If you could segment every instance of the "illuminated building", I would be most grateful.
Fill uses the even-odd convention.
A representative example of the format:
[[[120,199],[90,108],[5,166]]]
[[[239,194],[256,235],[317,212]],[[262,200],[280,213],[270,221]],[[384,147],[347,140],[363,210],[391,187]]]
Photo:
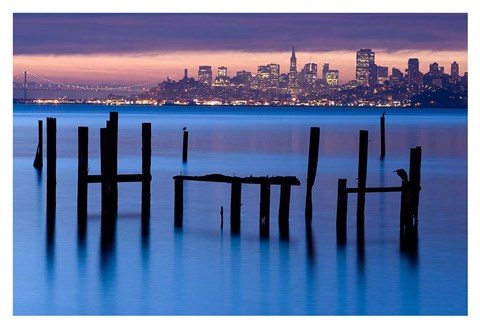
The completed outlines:
[[[272,64],[258,66],[256,78],[257,88],[265,91],[272,88],[278,88],[279,84],[280,74],[280,68],[279,64],[270,63]]]
[[[408,92],[411,94],[415,94],[419,93],[420,89],[420,87],[423,83],[423,75],[419,70],[419,60],[416,58],[410,58],[408,61],[408,66],[407,70],[408,78]]]
[[[373,84],[376,78],[375,54],[371,49],[361,49],[357,51],[356,58],[356,80],[358,84],[367,86]]]
[[[430,63],[429,72],[432,77],[441,77],[444,73],[444,67],[439,67],[438,63],[436,62],[435,62],[431,64]]]
[[[377,82],[380,84],[384,84],[388,79],[388,67],[381,66],[377,66]]]
[[[324,63],[323,66],[322,77],[323,81],[326,81],[326,74],[329,70],[329,63]]]
[[[221,67],[218,67],[217,76],[213,84],[215,86],[228,86],[230,83],[230,79],[227,74],[227,67],[223,66],[219,66]]]
[[[325,75],[325,77],[327,85],[332,86],[338,86],[339,84],[339,71],[337,70],[328,70]]]
[[[400,83],[403,79],[403,73],[398,69],[394,67],[392,69],[392,74],[390,77],[390,83],[392,84],[396,84]]]
[[[454,82],[458,82],[459,80],[459,67],[458,62],[457,64],[455,60],[451,65],[451,73],[450,73],[452,81]]]
[[[223,77],[228,76],[227,73],[227,67],[223,66],[219,66],[221,67],[218,67],[218,74],[217,76]]]
[[[212,83],[212,71],[211,66],[199,66],[198,75],[198,81],[207,85],[211,85]]]
[[[305,86],[305,90],[309,92],[314,92],[316,88],[317,74],[317,64],[311,62],[307,64],[306,63],[303,70],[304,72]]]
[[[290,69],[288,75],[288,89],[291,94],[295,94],[298,93],[299,89],[299,84],[297,68],[297,62],[295,54],[295,50],[294,45],[292,49],[292,54],[290,60]]]

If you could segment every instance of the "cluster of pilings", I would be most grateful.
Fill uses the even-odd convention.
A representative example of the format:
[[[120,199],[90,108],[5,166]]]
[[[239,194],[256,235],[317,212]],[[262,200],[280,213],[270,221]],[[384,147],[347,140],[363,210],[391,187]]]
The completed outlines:
[[[88,183],[101,183],[101,202],[102,226],[113,225],[117,216],[118,198],[118,183],[129,182],[138,182],[142,183],[141,208],[142,219],[148,219],[150,214],[151,182],[151,123],[142,123],[142,166],[140,174],[118,174],[118,112],[110,112],[110,116],[106,123],[106,127],[100,129],[101,175],[90,175],[88,161],[88,127],[82,126],[78,127],[78,170],[77,211],[79,222],[85,222],[87,214]],[[373,192],[400,192],[400,235],[401,245],[415,244],[417,240],[418,211],[420,190],[421,150],[419,146],[410,150],[410,163],[409,174],[405,173],[406,178],[399,174],[403,180],[400,187],[367,187],[368,130],[361,130],[359,136],[359,153],[357,187],[348,188],[346,179],[338,179],[337,213],[336,218],[338,244],[345,244],[347,236],[347,217],[348,193],[357,193],[357,239],[363,243],[365,214],[365,194]],[[299,186],[300,182],[297,177],[291,176],[232,177],[220,174],[210,174],[202,176],[187,176],[181,175],[173,177],[175,197],[174,210],[174,223],[177,228],[183,226],[183,198],[184,180],[227,183],[231,184],[230,227],[232,233],[240,233],[241,211],[241,196],[242,184],[260,184],[260,201],[259,222],[260,236],[268,238],[270,217],[270,193],[272,185],[280,185],[280,193],[278,221],[280,238],[289,238],[289,217],[291,186]],[[56,118],[47,118],[47,215],[49,226],[54,223],[56,203]],[[318,162],[320,135],[320,127],[311,127],[308,160],[305,209],[305,220],[307,228],[311,228],[312,218],[312,191],[315,180]],[[38,121],[39,139],[33,167],[40,170],[43,165],[42,143],[43,125]],[[380,118],[381,144],[381,160],[385,158],[385,117],[384,112]],[[187,162],[188,144],[188,132],[184,127],[183,135],[182,162]],[[221,212],[223,228],[223,206]]]

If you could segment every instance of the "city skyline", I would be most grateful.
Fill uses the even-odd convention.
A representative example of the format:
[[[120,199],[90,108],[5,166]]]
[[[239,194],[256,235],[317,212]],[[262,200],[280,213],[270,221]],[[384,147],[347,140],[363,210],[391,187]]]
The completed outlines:
[[[331,69],[339,70],[341,84],[355,79],[356,51],[362,48],[371,48],[375,53],[375,62],[379,65],[388,67],[390,75],[393,66],[404,72],[409,58],[418,58],[421,72],[428,72],[430,64],[436,62],[449,73],[451,62],[456,61],[459,65],[459,74],[463,75],[468,70],[467,51],[467,14],[461,14],[13,14],[13,61],[14,75],[26,70],[54,79],[60,79],[66,82],[132,84],[149,80],[181,79],[186,68],[190,77],[196,77],[199,66],[211,66],[215,77],[218,66],[226,66],[231,77],[238,71],[245,70],[256,73],[258,66],[273,63],[280,64],[280,74],[289,72],[291,48],[295,44],[298,70],[311,61],[320,67],[329,62]]]

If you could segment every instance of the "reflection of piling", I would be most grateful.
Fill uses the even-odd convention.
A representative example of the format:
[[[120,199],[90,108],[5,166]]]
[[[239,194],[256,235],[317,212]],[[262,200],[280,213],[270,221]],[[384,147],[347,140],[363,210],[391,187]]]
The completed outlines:
[[[279,216],[279,231],[281,239],[289,239],[289,214],[290,202],[291,184],[281,184],[280,193]]]
[[[183,143],[182,156],[182,160],[183,162],[187,162],[188,154],[188,131],[184,130],[183,133]]]
[[[320,128],[318,127],[311,127],[310,132],[310,141],[309,148],[308,167],[307,179],[306,194],[305,217],[307,224],[311,224],[312,218],[312,190],[314,183],[317,169],[319,148]]]
[[[151,193],[151,123],[142,123],[142,217],[148,217],[150,213]]]
[[[56,118],[47,118],[47,217],[50,217],[54,216],[56,207]]]
[[[270,210],[270,190],[271,192],[270,184],[266,183],[262,183],[260,186],[260,218],[259,222],[260,230],[260,237],[268,237],[269,235]]]
[[[240,231],[241,204],[241,183],[237,181],[233,181],[231,184],[231,204],[230,208],[231,212],[231,232],[234,233],[239,233]]]
[[[38,144],[34,161],[33,166],[38,170],[42,169],[43,165],[43,121],[39,119],[38,124]]]
[[[358,186],[357,209],[357,231],[363,236],[364,222],[365,198],[365,193],[367,174],[368,143],[368,130],[360,130],[359,149],[358,175]]]
[[[382,116],[380,118],[380,122],[381,140],[381,158],[382,160],[385,156],[385,117],[383,113]]]
[[[77,212],[79,219],[85,218],[87,213],[88,185],[87,179],[88,175],[88,127],[78,127],[78,171],[77,194]]]
[[[338,185],[337,208],[337,216],[336,221],[337,237],[337,241],[339,244],[343,244],[346,242],[347,228],[347,210],[348,202],[347,183],[347,179],[338,179]]]

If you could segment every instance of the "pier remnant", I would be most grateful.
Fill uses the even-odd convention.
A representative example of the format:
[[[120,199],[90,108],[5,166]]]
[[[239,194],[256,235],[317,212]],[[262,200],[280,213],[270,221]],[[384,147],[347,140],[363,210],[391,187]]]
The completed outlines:
[[[183,139],[182,156],[182,160],[184,163],[187,162],[188,156],[188,132],[185,128],[183,131]]]
[[[383,112],[380,118],[380,130],[381,148],[381,153],[380,158],[383,159],[384,159],[385,155],[385,112]]]
[[[38,143],[37,147],[34,161],[33,165],[37,170],[41,170],[43,166],[43,122],[42,120],[38,120]]]
[[[54,217],[56,209],[56,118],[47,118],[47,196],[46,194],[47,202],[47,217]]]
[[[179,175],[173,177],[175,186],[174,207],[174,212],[175,226],[181,226],[183,219],[183,181],[197,181],[227,183],[231,183],[231,206],[230,210],[231,218],[230,224],[232,233],[240,233],[241,209],[241,188],[242,184],[256,184],[260,185],[260,232],[261,236],[266,236],[269,230],[268,226],[269,222],[269,208],[270,190],[270,185],[280,185],[279,223],[280,235],[281,238],[288,238],[290,197],[291,185],[300,185],[300,181],[295,176],[278,176],[246,177],[228,176],[220,174],[212,174],[201,176],[191,176]]]
[[[320,129],[319,127],[311,127],[310,130],[309,156],[308,157],[307,183],[306,190],[305,220],[307,224],[311,224],[312,218],[312,190],[315,180],[317,168],[318,160],[319,147]]]

